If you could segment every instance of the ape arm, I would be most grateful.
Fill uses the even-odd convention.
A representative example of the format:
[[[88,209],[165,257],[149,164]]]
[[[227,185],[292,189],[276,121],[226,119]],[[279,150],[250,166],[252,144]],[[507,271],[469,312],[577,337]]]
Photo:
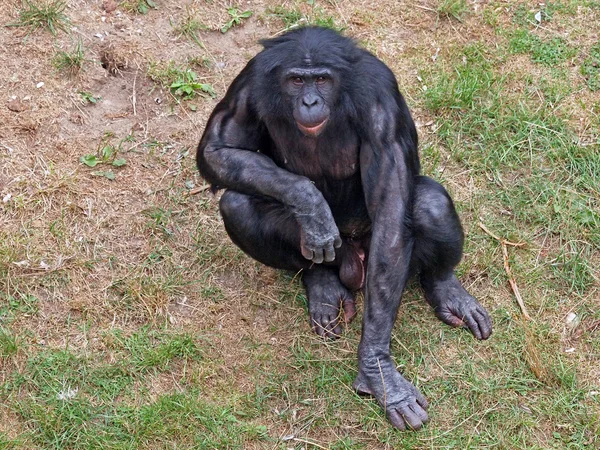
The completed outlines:
[[[398,116],[378,107],[374,113],[375,126],[370,141],[361,145],[361,171],[366,203],[372,223],[372,233],[369,255],[369,265],[366,281],[365,323],[369,325],[363,330],[363,340],[371,350],[388,354],[391,330],[404,286],[407,281],[413,242],[406,228],[406,217],[413,193],[414,175],[406,162],[405,155],[411,151],[412,143],[397,139],[396,134],[387,130],[399,121]],[[384,122],[386,126],[379,127],[378,123]]]
[[[335,249],[341,245],[341,240],[329,206],[321,193],[308,178],[294,174],[277,166],[272,159],[263,154],[257,152],[268,139],[268,134],[265,124],[257,117],[250,94],[251,83],[249,71],[250,64],[235,80],[224,99],[217,106],[210,118],[198,148],[197,159],[199,170],[204,177],[215,186],[227,188],[249,195],[257,195],[270,197],[286,205],[297,220],[301,229],[301,250],[304,257],[316,263],[335,259]]]
[[[417,389],[398,372],[390,354],[391,333],[404,287],[408,278],[413,242],[407,227],[407,212],[412,206],[415,169],[418,165],[416,150],[416,130],[403,100],[398,94],[397,98],[380,99],[372,108],[369,134],[360,148],[361,174],[367,207],[372,223],[372,229],[367,276],[361,341],[359,347],[359,372],[354,385],[357,390],[374,395],[383,407],[393,425],[401,429],[408,427],[418,429],[429,419],[426,412],[427,402]]]

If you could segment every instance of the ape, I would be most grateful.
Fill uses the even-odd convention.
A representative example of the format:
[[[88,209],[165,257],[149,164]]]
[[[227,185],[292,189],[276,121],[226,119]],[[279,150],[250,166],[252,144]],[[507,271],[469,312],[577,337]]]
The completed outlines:
[[[405,284],[410,275],[418,273],[425,297],[439,319],[452,326],[467,326],[478,339],[487,339],[491,333],[491,321],[486,311],[463,287],[452,271],[462,257],[463,232],[452,202],[442,185],[419,174],[416,128],[392,72],[379,59],[330,29],[302,28],[263,42],[264,49],[243,68],[211,115],[198,148],[197,161],[201,175],[217,189],[226,189],[220,200],[220,209],[227,231],[233,242],[254,259],[276,268],[302,272],[313,331],[326,338],[340,335],[342,322],[351,320],[355,313],[353,290],[366,288],[361,340],[358,351],[359,371],[353,386],[359,393],[374,395],[395,427],[418,429],[428,420],[426,400],[415,387],[398,372],[390,356],[391,333]]]

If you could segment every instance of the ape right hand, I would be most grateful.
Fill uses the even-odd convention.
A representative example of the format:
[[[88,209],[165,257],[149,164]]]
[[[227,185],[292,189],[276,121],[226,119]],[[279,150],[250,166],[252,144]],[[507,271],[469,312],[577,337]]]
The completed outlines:
[[[319,264],[323,262],[332,262],[335,258],[335,248],[339,248],[342,243],[339,232],[334,220],[330,209],[325,201],[315,208],[308,214],[296,214],[296,218],[300,224],[301,230],[301,234],[300,247],[302,255],[307,259]]]

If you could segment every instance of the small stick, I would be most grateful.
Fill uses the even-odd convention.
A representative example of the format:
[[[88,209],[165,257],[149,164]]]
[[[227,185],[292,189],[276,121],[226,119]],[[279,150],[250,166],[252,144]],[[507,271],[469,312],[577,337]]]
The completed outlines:
[[[478,225],[483,231],[501,243],[504,267],[507,274],[509,283],[524,317],[528,320],[531,320],[531,316],[529,315],[515,280],[510,268],[508,251],[507,247],[508,245],[518,247],[524,246],[526,243],[514,243],[499,237],[490,231],[481,221]]]
[[[415,7],[428,11],[432,12],[436,12],[437,13],[438,11],[434,9],[425,6],[419,5],[414,5]]]
[[[525,245],[526,243],[524,242],[516,243],[503,239],[499,237],[488,229],[484,224],[480,222],[478,225],[482,229],[489,235],[500,242],[510,246],[521,247]]]
[[[136,96],[136,84],[137,76],[138,72],[136,71],[133,82],[132,95],[132,103],[134,116],[137,116],[136,105],[137,101]]]
[[[294,438],[291,439],[294,441],[299,442],[313,446],[320,449],[327,450],[329,450],[327,448],[322,446],[317,443],[312,441],[294,437]]]
[[[204,185],[193,189],[189,191],[189,195],[195,195],[205,191],[210,188],[210,185]]]

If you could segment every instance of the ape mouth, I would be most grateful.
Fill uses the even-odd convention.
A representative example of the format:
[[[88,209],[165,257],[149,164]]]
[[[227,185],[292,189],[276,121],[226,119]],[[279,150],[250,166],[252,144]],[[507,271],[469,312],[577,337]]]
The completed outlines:
[[[307,126],[302,124],[298,121],[297,120],[297,125],[302,132],[306,135],[312,137],[317,137],[322,131],[326,124],[328,120],[327,118],[321,122],[315,125]]]

